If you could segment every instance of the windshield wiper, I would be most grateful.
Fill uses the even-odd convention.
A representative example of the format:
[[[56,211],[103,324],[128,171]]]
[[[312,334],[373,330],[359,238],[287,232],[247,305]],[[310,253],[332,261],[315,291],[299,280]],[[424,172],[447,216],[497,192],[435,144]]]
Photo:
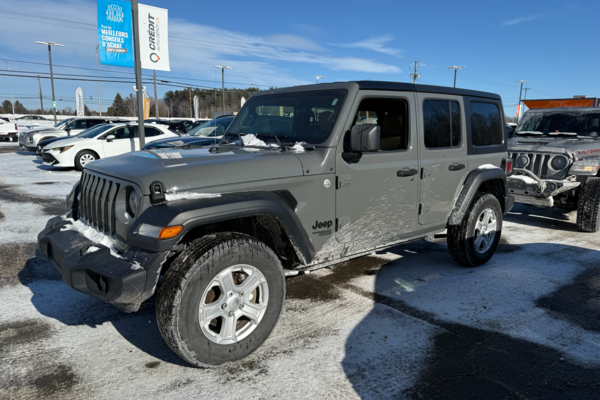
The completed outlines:
[[[258,133],[260,134],[256,134],[256,137],[261,137],[259,136],[274,138],[279,146],[281,147],[282,151],[285,151],[285,148],[280,139],[280,137],[282,138],[286,138],[288,137],[284,135],[270,134],[262,134]]]

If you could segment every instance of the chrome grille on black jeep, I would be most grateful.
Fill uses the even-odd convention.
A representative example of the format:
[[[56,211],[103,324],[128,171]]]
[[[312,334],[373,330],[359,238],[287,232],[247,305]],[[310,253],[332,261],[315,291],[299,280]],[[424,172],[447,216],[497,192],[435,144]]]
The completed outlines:
[[[115,220],[115,200],[121,184],[110,178],[84,170],[81,181],[79,208],[79,215],[84,221],[98,230],[108,235],[112,235],[116,233]]]
[[[569,161],[566,163],[566,167],[558,170],[552,168],[550,163],[555,156],[564,157],[564,156],[557,154],[526,152],[509,152],[509,156],[513,161],[514,168],[518,168],[525,169],[531,172],[541,179],[562,179],[564,176],[566,171],[570,165]],[[526,165],[523,166],[519,161],[519,157],[526,161]]]

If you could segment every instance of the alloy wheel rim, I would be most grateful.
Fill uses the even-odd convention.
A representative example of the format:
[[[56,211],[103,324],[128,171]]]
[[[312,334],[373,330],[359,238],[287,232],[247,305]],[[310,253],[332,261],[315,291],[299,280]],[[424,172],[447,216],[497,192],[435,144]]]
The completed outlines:
[[[495,211],[490,208],[486,208],[478,217],[475,227],[474,240],[475,250],[479,253],[484,253],[488,251],[494,242],[497,230],[497,219]]]
[[[90,154],[83,154],[80,158],[80,162],[82,166],[85,165],[90,162],[95,160],[95,158]]]
[[[206,288],[201,298],[198,313],[199,324],[202,332],[212,342],[223,345],[238,343],[252,333],[259,325],[266,312],[269,298],[268,284],[262,272],[253,266],[245,264],[240,264],[227,268],[219,273]]]

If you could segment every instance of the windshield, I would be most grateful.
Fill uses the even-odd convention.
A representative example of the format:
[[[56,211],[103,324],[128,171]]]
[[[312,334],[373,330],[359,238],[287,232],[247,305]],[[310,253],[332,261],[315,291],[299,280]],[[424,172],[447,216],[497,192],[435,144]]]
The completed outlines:
[[[62,121],[57,122],[54,126],[56,128],[60,129],[64,129],[67,124],[73,120],[74,120],[74,118],[70,118]]]
[[[526,135],[537,135],[552,136],[557,135],[598,137],[600,134],[600,112],[588,112],[564,111],[549,113],[534,112],[525,114],[523,119],[516,131],[517,134]]]
[[[85,138],[93,138],[113,127],[112,125],[108,124],[101,124],[85,130],[77,135],[76,136],[76,137]]]
[[[245,104],[228,129],[225,138],[236,141],[238,134],[271,135],[278,135],[282,142],[286,143],[305,142],[311,144],[319,144],[327,140],[338,117],[347,95],[347,90],[340,89],[338,90],[320,90],[300,92],[292,92],[260,96],[252,96]]]
[[[222,136],[225,132],[227,128],[230,124],[233,121],[234,117],[222,117],[224,118],[214,119],[206,122],[194,128],[188,132],[188,136],[207,137],[213,137]]]

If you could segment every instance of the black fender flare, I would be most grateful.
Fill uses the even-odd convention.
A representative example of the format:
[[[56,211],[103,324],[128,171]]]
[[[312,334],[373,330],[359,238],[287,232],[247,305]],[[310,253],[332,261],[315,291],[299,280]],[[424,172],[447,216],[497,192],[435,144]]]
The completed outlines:
[[[504,203],[502,206],[504,213],[508,212],[512,206],[509,198],[505,171],[499,168],[493,168],[489,169],[479,169],[471,171],[466,179],[448,220],[448,225],[459,225],[462,221],[472,201],[482,184],[487,181],[501,179],[503,183],[503,189]],[[502,199],[498,199],[502,202]]]
[[[154,251],[162,251],[171,250],[191,230],[200,226],[239,218],[265,215],[276,218],[281,225],[292,244],[300,261],[309,264],[313,259],[316,252],[308,236],[294,210],[282,195],[267,191],[225,193],[219,197],[171,201],[154,205],[146,209],[139,217],[135,219],[127,234],[127,244]],[[159,240],[139,235],[135,233],[142,223],[163,227],[181,225],[184,229],[176,238],[165,240]]]

